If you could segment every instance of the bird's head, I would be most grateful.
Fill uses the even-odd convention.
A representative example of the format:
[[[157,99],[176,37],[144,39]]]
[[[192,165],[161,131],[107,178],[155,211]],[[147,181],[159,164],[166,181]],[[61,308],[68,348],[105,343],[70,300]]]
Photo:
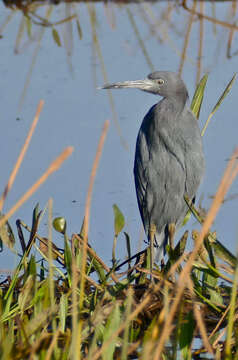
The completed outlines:
[[[177,73],[165,71],[157,71],[148,75],[146,79],[140,80],[118,82],[110,84],[106,84],[100,88],[103,89],[111,89],[132,88],[136,88],[141,90],[147,92],[167,98],[182,98],[186,100],[188,96],[188,93],[185,85],[183,81]]]

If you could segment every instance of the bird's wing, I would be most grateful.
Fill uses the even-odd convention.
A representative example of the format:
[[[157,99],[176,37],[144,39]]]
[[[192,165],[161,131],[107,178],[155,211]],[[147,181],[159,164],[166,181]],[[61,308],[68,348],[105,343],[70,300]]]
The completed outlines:
[[[153,223],[156,227],[159,244],[163,239],[160,234],[164,231],[166,226],[172,222],[177,223],[186,211],[184,210],[185,204],[183,197],[185,190],[185,181],[186,175],[184,169],[184,160],[181,155],[174,152],[169,135],[162,131],[156,134],[156,130],[148,119],[151,120],[151,115],[149,112],[144,120],[137,139],[136,151],[134,169],[135,181],[138,203],[145,230],[148,236],[149,226]]]
[[[149,162],[149,156],[148,149],[146,145],[146,141],[143,133],[138,133],[137,143],[135,156],[134,169],[134,175],[136,192],[138,204],[142,220],[145,228],[149,214],[148,215],[147,197],[147,191],[148,181],[147,170]]]
[[[184,129],[184,135],[183,133],[184,142],[186,145],[184,151],[185,156],[186,172],[186,186],[185,190],[189,197],[192,199],[195,195],[203,177],[205,169],[204,153],[203,152],[202,140],[197,120],[189,109],[187,109],[186,114],[184,118],[184,123],[182,129]]]

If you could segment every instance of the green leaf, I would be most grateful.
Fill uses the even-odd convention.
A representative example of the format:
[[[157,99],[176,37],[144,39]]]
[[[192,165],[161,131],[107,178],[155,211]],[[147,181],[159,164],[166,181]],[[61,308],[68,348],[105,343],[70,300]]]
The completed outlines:
[[[231,89],[232,86],[237,76],[237,73],[235,73],[222,94],[213,108],[205,124],[203,129],[202,130],[201,135],[203,136],[211,119],[211,118],[218,109],[225,98]]]
[[[118,328],[120,324],[121,319],[121,315],[118,302],[116,303],[114,308],[109,317],[106,324],[105,329],[103,336],[103,339],[105,343]],[[117,342],[117,338],[113,338],[110,343],[104,351],[102,355],[102,359],[105,360],[110,360],[114,358],[113,356]]]
[[[217,239],[214,237],[212,233],[209,233],[208,238],[210,242],[210,244],[214,251],[216,256],[224,261],[233,267],[236,267],[237,262],[237,258]]]
[[[62,46],[60,38],[58,31],[54,28],[52,28],[52,35],[54,40],[56,44],[60,47]]]
[[[218,288],[214,289],[212,289],[208,287],[208,291],[210,298],[211,302],[213,302],[215,304],[220,305],[224,305],[223,299],[221,295],[219,294],[219,290]]]
[[[27,279],[22,288],[18,297],[18,304],[21,311],[22,313],[25,309],[25,307],[29,306],[33,296],[33,287],[35,282],[33,276],[31,275],[29,275]]]
[[[30,262],[29,261],[27,272],[28,272],[28,276],[31,275],[34,277],[36,277],[37,273],[37,271],[35,257],[34,255],[31,255]]]
[[[208,77],[208,73],[207,75],[206,73],[200,81],[195,91],[191,104],[191,109],[194,114],[197,117],[195,118],[199,118],[201,106],[203,101],[204,93]]]
[[[143,340],[143,344],[145,344],[152,339],[153,335],[153,331],[155,333],[159,333],[158,330],[158,316],[154,316],[152,320],[151,322],[150,320],[149,326],[145,330],[143,336],[144,334]]]
[[[234,335],[235,333],[237,338],[237,328],[235,331],[235,323],[234,319],[236,318],[237,306],[237,293],[238,273],[238,266],[236,263],[236,268],[235,270],[232,289],[230,301],[230,307],[228,317],[228,322],[226,335],[225,356],[226,359],[233,359],[232,349],[234,342],[233,344],[234,339]],[[237,359],[237,356],[235,356],[235,359]]]
[[[68,295],[66,294],[62,294],[60,299],[60,303],[59,320],[60,321],[59,328],[61,329],[62,333],[64,333],[66,324],[66,321],[68,309]]]
[[[204,245],[206,249],[209,256],[209,259],[211,264],[215,269],[216,267],[216,263],[212,248],[210,243],[207,237],[206,239],[205,237],[204,241]]]
[[[193,313],[194,312],[190,311],[185,318],[180,327],[178,330],[179,334],[179,339],[180,351],[181,349],[183,355],[183,359],[190,359],[190,346],[193,339],[193,335],[196,324],[194,319],[193,317]]]
[[[24,273],[23,278],[23,282],[24,284],[27,280],[29,276],[32,276],[34,279],[35,280],[37,274],[37,270],[36,265],[35,257],[36,256],[32,255],[31,256],[29,263],[28,263],[26,271]]]
[[[116,204],[113,205],[114,217],[114,228],[115,236],[118,236],[119,234],[122,230],[125,224],[125,220],[123,215],[122,213]]]
[[[191,215],[191,211],[189,209],[186,214],[182,223],[181,227],[185,226],[190,219]]]
[[[53,220],[53,226],[56,231],[62,234],[65,234],[66,230],[66,221],[64,217],[58,217]]]
[[[218,312],[219,313],[221,313],[221,309],[217,306],[205,296],[203,294],[201,288],[200,288],[196,286],[196,288],[194,288],[194,291],[197,296],[205,303],[214,310]]]
[[[128,358],[128,352],[130,337],[130,333],[131,323],[129,319],[130,319],[130,315],[132,311],[132,305],[134,301],[134,294],[132,288],[128,288],[127,295],[126,293],[127,298],[125,304],[124,320],[125,324],[125,328],[123,338],[122,348],[121,355],[121,359],[123,360],[127,360]]]

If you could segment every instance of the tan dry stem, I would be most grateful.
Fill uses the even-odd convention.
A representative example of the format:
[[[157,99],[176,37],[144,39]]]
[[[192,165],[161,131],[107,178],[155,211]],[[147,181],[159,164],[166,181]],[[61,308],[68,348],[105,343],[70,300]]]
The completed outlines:
[[[83,294],[84,290],[84,276],[86,264],[88,235],[89,227],[90,213],[92,196],[93,188],[94,183],[96,174],[103,148],[108,129],[109,125],[109,121],[107,119],[105,122],[99,142],[98,146],[90,177],[89,186],[86,201],[85,207],[84,228],[84,236],[83,251],[82,262],[81,273],[82,279],[81,277],[80,295]],[[80,298],[80,307],[81,309],[83,299],[81,295]]]
[[[86,199],[85,209],[84,224],[84,237],[82,257],[81,270],[79,305],[79,310],[81,310],[83,305],[84,294],[85,284],[85,273],[87,257],[87,246],[89,226],[90,214],[93,187],[97,170],[99,163],[108,129],[109,125],[109,120],[106,120],[104,125],[97,149],[90,177],[88,191]],[[78,349],[74,352],[73,357],[75,359],[80,360],[81,356],[80,350],[82,341],[81,336],[83,323],[81,319],[77,325],[78,308],[76,295],[77,287],[77,273],[75,264],[73,261],[72,265],[73,287],[73,323],[74,335],[72,341],[72,349]]]
[[[211,22],[215,24],[217,24],[222,26],[226,28],[232,29],[237,31],[238,30],[238,26],[235,24],[231,24],[221,20],[217,19],[213,17],[208,16],[200,12],[199,12],[192,8],[191,10],[187,5],[187,1],[185,0],[184,0],[182,4],[183,8],[194,15],[197,15],[198,17],[202,17],[202,18]]]
[[[201,309],[200,311],[201,304],[199,304],[196,302],[194,302],[193,311],[194,311],[194,315],[196,319],[198,328],[201,336],[203,340],[204,346],[207,349],[205,350],[211,354],[213,354],[213,350],[211,345],[209,342],[209,338],[207,335],[207,333],[205,323],[203,319]],[[189,288],[192,298],[194,298],[193,284],[190,278],[188,278],[188,284]]]
[[[73,147],[68,147],[54,160],[46,171],[32,187],[25,193],[9,211],[1,218],[0,223],[0,227],[2,227],[11,216],[27,201],[46,180],[52,173],[59,169],[64,161],[71,155],[73,151]]]
[[[0,210],[1,212],[6,198],[8,194],[11,189],[14,182],[19,169],[21,165],[24,158],[26,152],[29,146],[31,139],[36,127],[42,109],[44,104],[44,100],[40,100],[40,101],[37,108],[36,113],[24,144],[22,148],[16,163],[10,175],[8,182],[0,199]]]
[[[183,50],[181,56],[181,60],[178,72],[181,76],[184,65],[186,57],[186,54],[188,46],[191,33],[191,31],[194,19],[194,13],[196,9],[197,4],[197,0],[194,0],[193,5],[192,11],[189,18],[188,25],[184,40]]]

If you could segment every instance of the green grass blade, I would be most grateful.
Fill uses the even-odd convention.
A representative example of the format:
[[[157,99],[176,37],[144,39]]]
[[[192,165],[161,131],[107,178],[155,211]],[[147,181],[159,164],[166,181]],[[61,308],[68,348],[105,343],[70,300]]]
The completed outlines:
[[[210,244],[214,251],[216,256],[224,261],[231,266],[235,268],[235,267],[237,263],[237,258],[221,243],[218,239],[214,238],[212,233],[209,233],[208,238],[210,242]]]
[[[123,360],[127,360],[128,359],[129,335],[130,325],[131,325],[129,320],[128,320],[130,315],[133,302],[133,292],[131,288],[129,288],[127,294],[127,298],[125,312],[125,316],[124,320],[126,323],[126,325],[123,338],[122,351],[121,359]]]
[[[105,329],[103,336],[104,343],[105,342],[111,337],[111,334],[115,332],[118,328],[120,324],[121,319],[121,315],[118,302],[116,303],[114,308],[109,317],[106,324]],[[102,355],[102,359],[105,360],[109,360],[113,359],[113,355],[116,347],[117,341],[117,339],[113,339],[104,351]]]
[[[96,272],[101,283],[103,283],[107,280],[106,279],[105,271],[102,265],[98,260],[89,255],[89,258],[92,260],[92,264]]]
[[[222,94],[213,108],[202,130],[201,134],[202,136],[204,135],[208,125],[211,119],[211,118],[218,109],[231,89],[232,86],[237,76],[237,73],[235,73]]]
[[[179,341],[180,349],[182,353],[183,357],[183,359],[187,359],[185,360],[191,359],[191,353],[190,346],[193,339],[193,333],[195,329],[196,325],[193,315],[193,311],[190,311],[184,319],[185,321],[181,323],[180,329],[178,329],[179,333]]]
[[[194,114],[197,117],[195,118],[199,118],[201,106],[203,101],[204,93],[208,77],[208,73],[207,75],[206,73],[200,81],[195,91],[191,104],[191,109]]]
[[[235,271],[233,284],[232,289],[231,297],[229,314],[228,316],[227,335],[226,341],[225,352],[226,359],[230,359],[229,360],[233,359],[232,350],[232,346],[233,328],[235,331],[234,326],[236,315],[237,290],[238,276],[238,263],[237,263]]]
[[[59,327],[60,327],[62,334],[65,331],[66,327],[66,321],[68,310],[68,298],[67,294],[62,294],[60,301],[59,322],[60,321]]]

